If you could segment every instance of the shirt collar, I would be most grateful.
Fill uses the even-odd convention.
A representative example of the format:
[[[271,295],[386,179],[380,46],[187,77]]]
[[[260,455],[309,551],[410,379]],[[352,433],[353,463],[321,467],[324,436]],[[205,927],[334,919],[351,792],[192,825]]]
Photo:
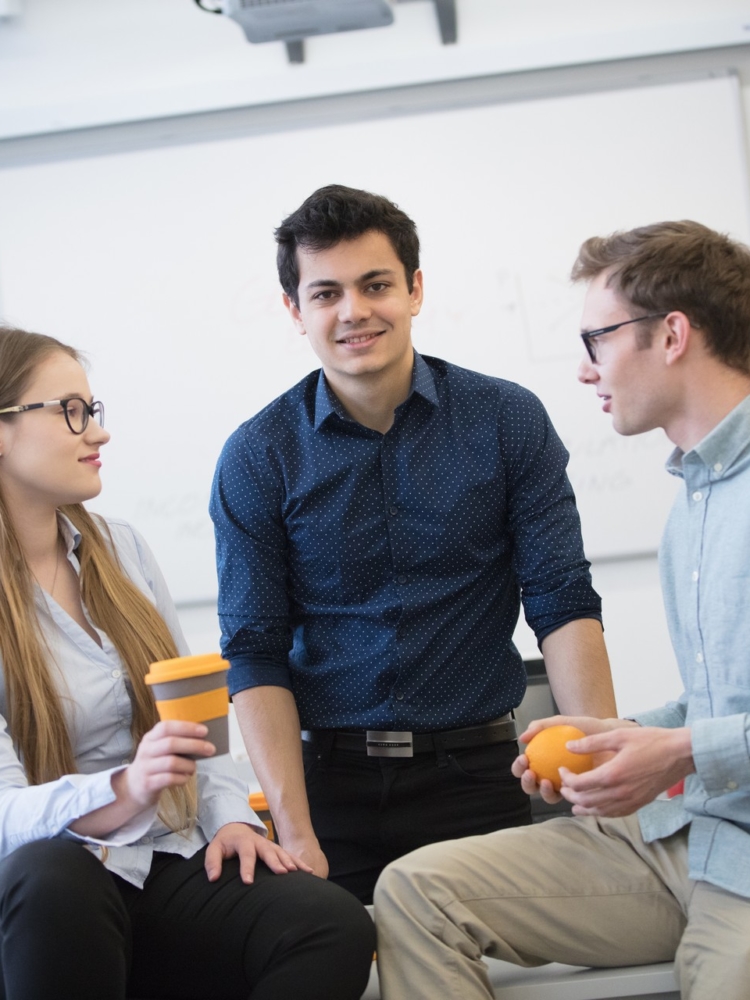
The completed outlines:
[[[66,553],[69,558],[78,547],[81,540],[81,534],[68,517],[58,511],[57,515],[59,531],[62,536],[66,546]]]
[[[680,448],[675,448],[667,462],[666,469],[673,474],[681,475],[685,461],[694,457],[706,466],[724,474],[747,448],[750,441],[750,396],[747,396],[707,435],[692,449],[685,454]]]
[[[414,366],[411,392],[418,394],[434,406],[439,406],[439,400],[435,383],[435,377],[433,372],[429,366],[421,356],[415,350],[414,355]]]
[[[329,385],[321,368],[319,374],[315,400],[314,423],[314,430],[318,430],[323,423],[334,413],[340,418],[352,422],[350,418],[342,404]],[[414,394],[418,394],[434,406],[438,406],[439,402],[433,372],[421,356],[415,350],[411,388],[407,400]]]

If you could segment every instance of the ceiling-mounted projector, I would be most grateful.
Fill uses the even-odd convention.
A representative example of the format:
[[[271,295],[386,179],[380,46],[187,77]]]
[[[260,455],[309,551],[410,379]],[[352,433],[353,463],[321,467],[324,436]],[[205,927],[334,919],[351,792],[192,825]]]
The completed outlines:
[[[223,0],[222,9],[224,14],[239,22],[249,42],[257,43],[273,41],[297,41],[311,36],[390,25],[393,21],[393,12],[387,0]]]

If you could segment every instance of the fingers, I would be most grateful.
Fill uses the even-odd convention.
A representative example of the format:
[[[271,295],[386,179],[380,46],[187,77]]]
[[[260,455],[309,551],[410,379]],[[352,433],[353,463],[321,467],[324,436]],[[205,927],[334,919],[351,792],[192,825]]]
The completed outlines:
[[[279,874],[297,870],[302,870],[312,874],[312,868],[302,860],[297,858],[272,841],[262,840],[257,846],[257,855],[274,873]]]
[[[216,881],[221,875],[224,859],[237,856],[239,863],[239,874],[244,883],[249,884],[253,883],[257,859],[261,860],[275,874],[283,874],[297,870],[303,870],[312,874],[312,869],[306,863],[295,857],[279,845],[261,836],[245,823],[230,823],[220,829],[206,850],[204,865],[209,881]]]
[[[216,838],[207,846],[204,861],[204,867],[209,881],[215,881],[220,877],[222,869],[222,865],[224,854],[220,843]]]
[[[522,779],[525,772],[528,771],[529,765],[528,759],[525,754],[520,754],[513,762],[511,766],[511,771],[514,776]]]
[[[174,756],[206,758],[215,755],[216,749],[213,744],[202,738],[208,732],[205,726],[189,723],[168,722],[159,724],[143,736],[136,753],[136,757],[152,759],[165,758]]]
[[[608,778],[610,769],[605,765],[582,774],[576,774],[565,768],[560,768],[560,775],[563,783],[561,790],[562,795],[572,806],[574,815],[591,815],[615,817],[628,815],[637,810],[642,803],[634,799],[632,790],[628,787],[615,784]]]
[[[549,780],[545,779],[539,782],[534,771],[530,769],[528,759],[524,753],[516,758],[511,766],[511,770],[514,776],[520,779],[523,791],[529,796],[540,795],[544,801],[550,804],[557,804],[562,797]]]
[[[133,800],[141,805],[154,805],[163,789],[187,784],[196,769],[195,758],[211,757],[216,751],[214,745],[202,738],[209,732],[205,726],[196,723],[171,721],[159,723],[143,736],[137,748],[134,760],[126,769],[127,792]]]
[[[592,754],[619,750],[623,743],[623,730],[614,730],[588,735],[583,738],[568,741],[566,745],[571,752],[583,754]]]
[[[215,746],[204,739],[208,732],[208,728],[204,724],[171,720],[157,723],[150,731],[145,734],[138,748],[151,756],[171,754],[197,755],[203,757],[208,757],[215,754]]]
[[[287,845],[287,852],[297,862],[302,861],[305,865],[304,870],[309,871],[313,874],[324,879],[328,878],[329,868],[327,859],[316,840],[311,842],[299,841]]]
[[[553,726],[564,725],[573,726],[588,734],[601,734],[606,732],[615,731],[619,728],[630,727],[636,724],[628,720],[612,719],[604,719],[582,716],[568,716],[559,715],[533,721],[525,731],[518,737],[520,742],[526,744],[540,731]]]
[[[519,743],[528,744],[535,735],[544,729],[553,726],[565,724],[571,724],[567,717],[559,715],[532,721],[524,732],[518,736]]]

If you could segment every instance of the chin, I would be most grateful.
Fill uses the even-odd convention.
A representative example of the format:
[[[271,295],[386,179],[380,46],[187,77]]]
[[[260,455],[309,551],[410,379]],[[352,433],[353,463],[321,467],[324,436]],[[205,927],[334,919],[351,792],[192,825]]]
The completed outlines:
[[[89,483],[87,488],[79,490],[77,493],[71,495],[66,499],[62,501],[60,505],[67,504],[80,504],[97,497],[101,493],[102,485],[99,481],[95,483]]]

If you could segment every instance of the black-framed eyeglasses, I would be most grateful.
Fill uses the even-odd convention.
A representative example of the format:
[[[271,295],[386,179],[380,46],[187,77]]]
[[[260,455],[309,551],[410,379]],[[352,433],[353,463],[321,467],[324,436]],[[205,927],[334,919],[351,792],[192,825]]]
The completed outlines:
[[[649,315],[627,320],[613,325],[591,331],[580,333],[590,359],[593,364],[597,363],[597,357],[596,344],[594,339],[605,334],[613,332],[623,326],[634,323],[655,319],[663,318],[669,314],[665,313]]]
[[[71,432],[77,435],[81,434],[85,431],[90,418],[94,418],[101,427],[104,423],[104,407],[102,402],[94,401],[90,404],[80,397],[68,397],[68,398],[29,404],[21,404],[0,409],[0,414],[11,413],[19,413],[31,410],[55,406],[62,407],[67,424]]]

